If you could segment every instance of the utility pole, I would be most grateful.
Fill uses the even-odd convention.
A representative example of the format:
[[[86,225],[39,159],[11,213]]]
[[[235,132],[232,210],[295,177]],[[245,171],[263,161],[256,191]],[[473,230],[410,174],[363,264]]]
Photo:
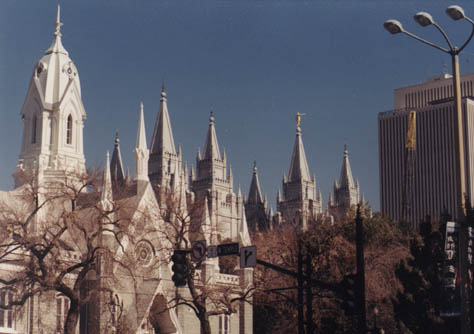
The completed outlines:
[[[357,209],[357,213],[355,221],[356,223],[356,255],[357,265],[356,296],[357,300],[356,307],[357,311],[358,325],[359,333],[364,334],[367,332],[366,326],[366,312],[365,289],[365,274],[364,251],[364,240],[363,233],[364,235],[363,223],[360,210],[360,204],[358,204]]]
[[[303,286],[304,282],[303,273],[303,259],[301,247],[301,243],[298,241],[297,268],[297,280],[298,288],[297,292],[298,322],[298,334],[304,334],[304,306],[303,293],[304,295]]]
[[[313,313],[312,302],[313,298],[311,281],[312,271],[311,257],[309,252],[309,248],[307,245],[306,262],[306,279],[307,277],[306,284],[306,318],[307,326],[306,324],[307,334],[313,334],[314,329],[313,328]]]

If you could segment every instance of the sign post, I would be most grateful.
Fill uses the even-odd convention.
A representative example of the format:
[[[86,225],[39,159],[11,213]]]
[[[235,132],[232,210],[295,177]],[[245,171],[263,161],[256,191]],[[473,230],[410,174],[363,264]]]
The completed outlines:
[[[230,243],[228,244],[222,244],[217,246],[217,256],[222,256],[239,255],[239,243]]]
[[[244,247],[240,248],[240,268],[243,268],[256,267],[257,262],[256,255],[256,246],[250,246],[248,247]]]
[[[194,262],[198,262],[202,260],[206,255],[206,248],[207,250],[206,244],[206,240],[200,240],[196,241],[191,242],[191,260]]]

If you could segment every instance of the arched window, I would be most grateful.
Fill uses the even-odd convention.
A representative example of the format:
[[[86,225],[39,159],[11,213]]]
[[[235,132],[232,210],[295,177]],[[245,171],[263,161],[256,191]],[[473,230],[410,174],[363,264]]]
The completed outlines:
[[[32,132],[31,143],[34,144],[36,143],[37,131],[37,117],[38,116],[34,115],[32,123]]]
[[[66,141],[67,144],[72,144],[72,117],[70,114],[67,119],[66,139]]]

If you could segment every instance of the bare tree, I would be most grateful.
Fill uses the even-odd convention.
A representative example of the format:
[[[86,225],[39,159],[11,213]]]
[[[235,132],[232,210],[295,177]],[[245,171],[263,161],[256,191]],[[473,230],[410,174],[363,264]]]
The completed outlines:
[[[12,297],[0,304],[0,309],[8,309],[22,305],[30,298],[36,295],[51,292],[59,293],[67,298],[69,306],[63,328],[57,328],[67,334],[75,333],[79,318],[81,308],[90,302],[108,288],[99,284],[94,287],[86,284],[90,277],[98,274],[102,266],[108,266],[114,261],[118,248],[123,247],[122,240],[129,239],[130,212],[125,205],[120,207],[114,202],[101,200],[100,196],[101,178],[97,172],[90,171],[88,175],[66,174],[60,181],[38,183],[38,175],[24,173],[24,185],[12,193],[9,199],[0,203],[0,228],[2,237],[0,247],[0,265],[14,265],[15,270],[5,272],[0,276],[1,290],[13,291]]]
[[[311,259],[311,274],[303,272],[314,280],[327,283],[337,288],[345,275],[356,272],[355,256],[355,225],[353,219],[349,216],[330,224],[324,222],[310,223],[311,228],[305,233],[297,234],[293,226],[283,227],[279,230],[268,231],[256,235],[255,240],[261,259],[293,271],[297,272],[297,254],[298,244],[302,245],[303,259],[308,255]],[[409,237],[400,227],[398,223],[385,218],[376,213],[373,218],[364,218],[365,234],[366,291],[368,324],[371,328],[375,320],[374,308],[379,309],[378,324],[390,332],[395,331],[394,310],[391,302],[402,288],[394,273],[399,260],[409,258]],[[286,333],[296,328],[297,280],[262,267],[258,267],[255,276],[255,285],[257,289],[254,304],[255,316],[262,320],[256,324],[254,330],[260,333]],[[341,295],[316,284],[312,288],[313,297],[312,302],[314,328],[323,333],[346,333],[352,325],[351,316],[343,311]],[[305,314],[305,322],[309,321]]]
[[[168,301],[168,309],[177,308],[184,305],[193,310],[200,323],[202,334],[211,334],[210,317],[221,315],[229,315],[237,312],[240,303],[251,301],[254,290],[252,278],[240,275],[239,286],[231,286],[216,281],[215,276],[218,272],[209,275],[206,271],[205,266],[216,267],[217,259],[204,259],[196,263],[190,262],[190,256],[186,257],[188,271],[186,281],[186,287],[177,289],[174,297]],[[160,207],[160,219],[165,223],[165,228],[160,231],[168,243],[168,263],[174,250],[190,250],[192,241],[199,240],[206,240],[208,245],[224,241],[211,227],[210,220],[206,221],[206,217],[212,216],[208,211],[207,200],[202,198],[195,199],[193,195],[165,190],[159,191]],[[230,268],[234,274],[239,274],[240,270],[236,268],[234,262],[234,268]],[[211,265],[208,261],[215,261]]]

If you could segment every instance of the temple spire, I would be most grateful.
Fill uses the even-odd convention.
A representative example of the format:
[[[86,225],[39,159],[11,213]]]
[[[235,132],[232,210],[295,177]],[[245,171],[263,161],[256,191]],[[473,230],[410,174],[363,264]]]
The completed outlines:
[[[176,151],[174,141],[167,104],[167,101],[164,82],[163,83],[161,93],[160,105],[158,117],[155,126],[150,149],[150,155],[164,155],[165,152],[170,153],[176,155]]]
[[[213,109],[211,105],[211,108],[209,120],[209,126],[207,135],[204,147],[204,152],[203,159],[205,160],[212,159],[216,159],[221,160],[221,157],[217,140],[214,123]]]
[[[103,177],[101,193],[101,200],[105,205],[111,203],[112,199],[112,184],[110,171],[109,158],[109,151],[107,151],[106,156],[106,160]]]
[[[253,169],[253,173],[250,187],[248,196],[247,203],[258,204],[259,204],[263,203],[263,199],[260,187],[259,182],[256,164],[256,161],[254,161]]]
[[[68,53],[65,49],[62,44],[61,37],[62,35],[60,30],[63,25],[63,24],[60,20],[60,7],[58,3],[57,10],[57,14],[56,21],[54,25],[55,29],[53,42],[51,46],[46,50],[45,54],[56,53],[61,53],[63,54],[68,55]]]
[[[342,188],[348,188],[352,189],[354,187],[354,183],[351,169],[349,161],[347,145],[345,145],[344,148],[344,153],[343,162],[340,175],[338,186]]]
[[[110,164],[110,169],[113,183],[114,182],[123,182],[125,178],[124,175],[124,171],[121,154],[120,147],[120,142],[118,132],[117,130],[114,142],[114,148]]]
[[[301,181],[311,181],[310,176],[309,170],[305,153],[303,143],[301,136],[300,120],[298,117],[304,114],[297,114],[297,120],[296,137],[288,176],[288,182]]]
[[[60,28],[64,24],[60,22],[60,6],[58,3],[57,8],[57,15],[56,22],[54,26],[55,26],[56,30],[54,34],[56,36],[61,36]]]
[[[144,120],[143,103],[140,104],[140,109],[138,127],[137,135],[136,146],[134,150],[136,168],[135,169],[135,181],[148,181],[148,163],[149,153],[146,142],[146,137]]]

